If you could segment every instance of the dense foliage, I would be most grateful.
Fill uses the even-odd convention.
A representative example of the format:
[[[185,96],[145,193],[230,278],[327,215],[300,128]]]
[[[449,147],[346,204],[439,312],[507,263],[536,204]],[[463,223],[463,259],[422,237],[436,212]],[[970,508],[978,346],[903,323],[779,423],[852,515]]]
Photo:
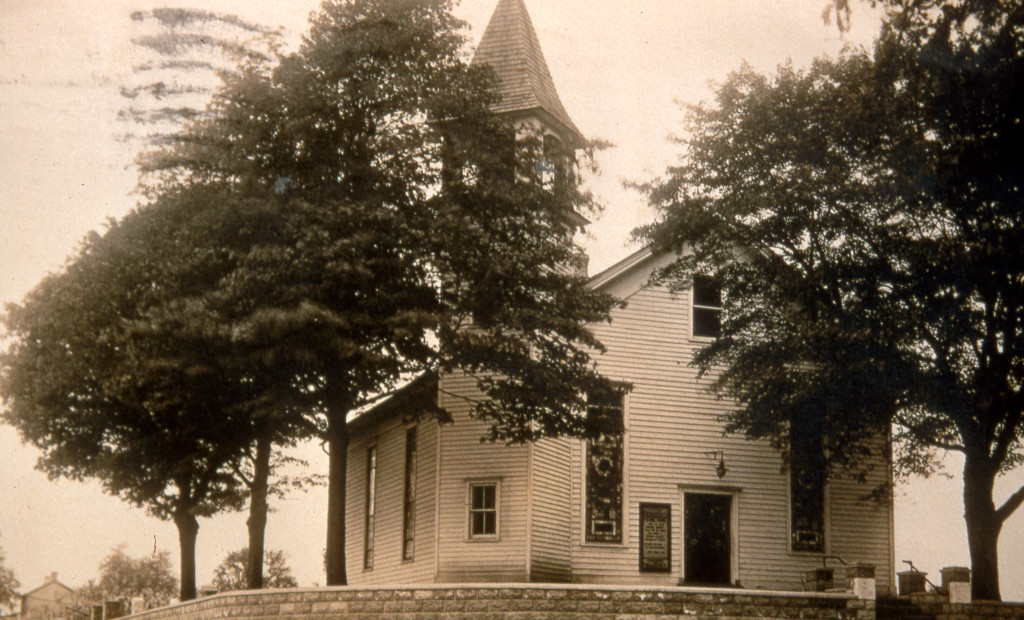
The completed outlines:
[[[204,118],[188,126],[165,151],[145,164],[155,199],[85,242],[79,254],[4,316],[13,341],[3,360],[1,391],[9,406],[4,418],[44,452],[39,465],[52,475],[100,478],[107,489],[177,522],[182,541],[182,599],[194,596],[194,545],[199,516],[238,506],[247,489],[251,491],[250,566],[260,567],[270,446],[317,433],[329,449],[327,583],[345,584],[345,472],[349,413],[386,395],[409,376],[428,371],[470,372],[487,398],[473,403],[475,414],[491,424],[490,439],[515,442],[562,434],[588,434],[582,395],[612,389],[594,370],[588,352],[601,349],[585,324],[605,319],[613,300],[588,288],[583,277],[568,268],[580,251],[571,241],[579,221],[571,212],[592,207],[567,171],[552,188],[536,183],[541,141],[489,112],[494,100],[490,71],[466,66],[460,29],[448,0],[355,0],[323,4],[300,50],[273,68],[254,63],[229,80]],[[242,475],[241,458],[256,455],[251,477]]]
[[[215,570],[213,586],[220,592],[249,589],[247,577],[249,557],[249,548],[243,548],[229,553]],[[262,587],[271,588],[283,588],[294,587],[298,585],[292,574],[287,562],[285,552],[278,550],[267,550],[264,556],[264,571],[265,575]]]
[[[1024,9],[1019,2],[935,2],[888,2],[885,29],[873,55],[851,51],[838,60],[819,60],[806,72],[784,67],[771,77],[740,69],[719,86],[715,105],[693,108],[681,163],[648,189],[661,220],[640,233],[665,250],[686,251],[663,276],[685,283],[693,272],[712,275],[723,288],[725,314],[721,337],[698,353],[694,363],[715,375],[715,389],[736,399],[739,407],[728,416],[729,429],[788,448],[791,432],[823,436],[826,449],[816,457],[835,472],[862,473],[891,423],[897,438],[896,466],[904,471],[930,471],[937,451],[952,450],[964,454],[964,501],[976,599],[999,599],[997,544],[1000,527],[1024,501],[1024,488],[996,507],[992,494],[995,477],[1021,464],[1024,403],[1024,209],[1022,203]]]
[[[94,604],[98,604],[108,600],[144,598],[146,609],[165,605],[176,595],[178,584],[173,573],[169,552],[163,551],[157,552],[150,556],[130,557],[120,547],[113,550],[99,565],[100,575],[98,581],[90,580],[88,584],[79,590],[78,595],[84,601]]]

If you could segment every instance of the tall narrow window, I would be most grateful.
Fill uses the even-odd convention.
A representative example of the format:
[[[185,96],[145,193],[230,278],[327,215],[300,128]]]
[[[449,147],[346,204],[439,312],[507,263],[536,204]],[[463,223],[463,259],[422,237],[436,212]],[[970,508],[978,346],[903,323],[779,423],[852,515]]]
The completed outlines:
[[[417,443],[416,427],[412,427],[406,430],[405,463],[403,515],[403,534],[402,557],[405,561],[414,560],[416,508],[415,503],[416,497]]]
[[[693,279],[692,304],[693,313],[692,322],[692,332],[694,337],[706,337],[715,338],[720,334],[722,307],[720,290],[711,279],[705,276],[695,275]]]
[[[488,538],[497,536],[497,520],[498,516],[497,503],[497,483],[492,482],[474,483],[469,485],[470,504],[469,509],[469,532],[470,538]]]
[[[585,540],[589,542],[622,543],[623,467],[623,395],[616,394],[606,398],[590,397],[588,407],[588,416],[605,430],[599,438],[586,442],[586,489]]]
[[[365,525],[364,556],[364,567],[367,571],[373,568],[374,556],[375,501],[376,465],[376,446],[370,446],[367,451],[367,463]]]
[[[825,489],[827,477],[823,456],[823,441],[820,433],[797,427],[790,431],[790,452],[791,549],[795,551],[808,552],[825,552]]]

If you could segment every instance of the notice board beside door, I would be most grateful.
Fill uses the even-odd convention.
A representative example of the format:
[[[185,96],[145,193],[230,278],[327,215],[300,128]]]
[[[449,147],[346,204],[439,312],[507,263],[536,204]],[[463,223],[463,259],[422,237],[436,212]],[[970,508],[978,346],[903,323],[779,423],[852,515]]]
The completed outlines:
[[[640,558],[639,567],[641,572],[671,572],[671,504],[641,503],[639,507],[640,519]]]

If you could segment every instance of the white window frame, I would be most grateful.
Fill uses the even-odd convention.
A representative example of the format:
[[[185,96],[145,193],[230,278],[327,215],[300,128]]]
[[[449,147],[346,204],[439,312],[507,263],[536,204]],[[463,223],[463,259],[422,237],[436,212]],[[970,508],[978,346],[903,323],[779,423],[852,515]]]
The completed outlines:
[[[487,478],[475,478],[466,480],[466,540],[470,542],[496,542],[501,540],[501,477],[489,477]],[[494,508],[495,520],[495,532],[491,534],[474,534],[472,528],[473,507],[472,500],[472,489],[479,486],[494,486],[495,504]]]

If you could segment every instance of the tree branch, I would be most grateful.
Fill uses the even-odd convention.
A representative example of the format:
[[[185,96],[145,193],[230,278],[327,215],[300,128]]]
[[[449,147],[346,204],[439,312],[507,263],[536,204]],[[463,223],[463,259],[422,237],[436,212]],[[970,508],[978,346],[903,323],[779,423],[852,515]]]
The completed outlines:
[[[1000,523],[1002,523],[1018,509],[1024,502],[1024,485],[1015,492],[996,511],[996,515]]]

